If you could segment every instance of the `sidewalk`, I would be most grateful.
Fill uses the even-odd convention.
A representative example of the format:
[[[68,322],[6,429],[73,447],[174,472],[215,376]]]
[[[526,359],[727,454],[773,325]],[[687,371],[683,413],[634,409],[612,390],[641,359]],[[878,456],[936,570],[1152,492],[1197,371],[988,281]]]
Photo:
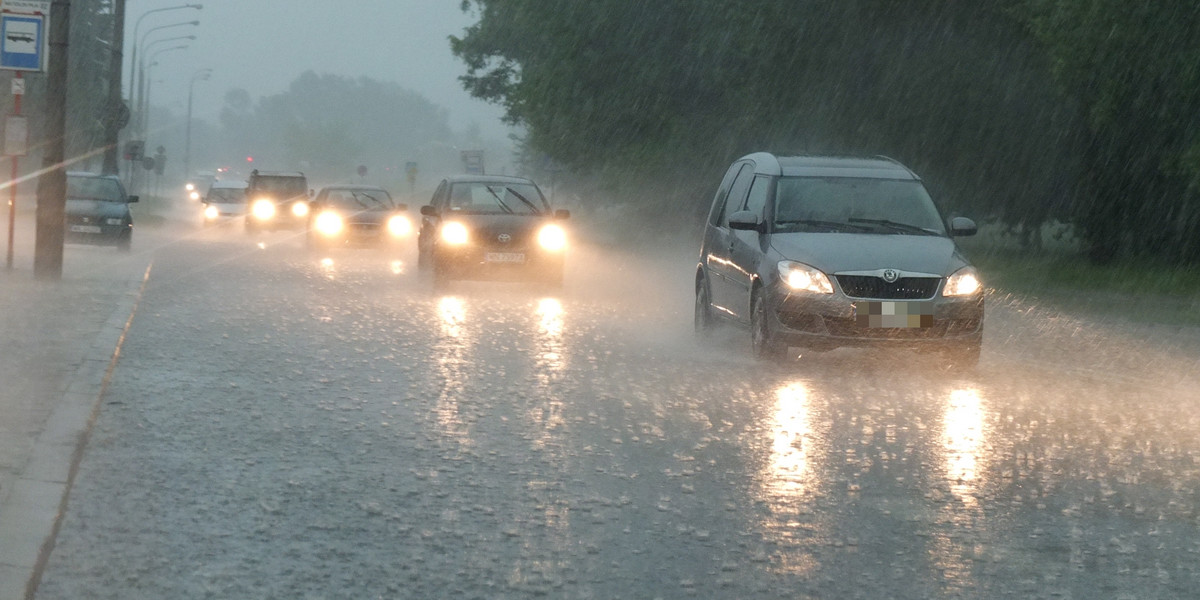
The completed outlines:
[[[23,599],[45,543],[50,540],[68,488],[68,480],[98,402],[105,379],[148,272],[151,253],[139,251],[136,240],[133,253],[122,253],[111,247],[66,246],[62,279],[55,282],[35,280],[32,270],[34,238],[32,213],[21,211],[16,224],[14,268],[9,272],[0,261],[0,600]],[[6,207],[0,219],[0,256],[6,255],[8,216]]]

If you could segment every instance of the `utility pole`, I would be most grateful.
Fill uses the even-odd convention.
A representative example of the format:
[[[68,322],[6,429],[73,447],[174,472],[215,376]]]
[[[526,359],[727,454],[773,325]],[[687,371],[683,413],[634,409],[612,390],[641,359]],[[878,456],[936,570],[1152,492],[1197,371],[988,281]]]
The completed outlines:
[[[126,0],[114,0],[114,22],[110,45],[109,86],[105,122],[105,149],[102,173],[108,175],[119,175],[119,131],[127,124],[129,117],[129,108],[124,104],[122,96],[123,48]]]
[[[64,148],[70,14],[70,0],[53,0],[51,4],[47,80],[47,93],[44,106],[45,114],[45,146],[43,162],[43,174],[39,177],[37,188],[36,230],[34,272],[35,278],[57,280],[61,279],[63,265],[66,193],[66,172],[64,162]]]

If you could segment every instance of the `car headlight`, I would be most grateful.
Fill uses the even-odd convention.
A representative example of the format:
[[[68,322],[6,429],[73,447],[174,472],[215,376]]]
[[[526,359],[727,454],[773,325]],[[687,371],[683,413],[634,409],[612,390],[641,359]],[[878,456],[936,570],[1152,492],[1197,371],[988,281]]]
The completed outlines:
[[[441,228],[441,237],[444,242],[449,245],[463,245],[467,243],[469,239],[468,231],[465,225],[459,222],[451,221],[443,224]]]
[[[200,200],[201,196],[199,192],[194,190],[189,193],[189,197],[191,200],[196,201]]]
[[[208,205],[204,210],[204,216],[209,219],[215,219],[219,217],[219,211],[216,207],[212,205]]]
[[[978,276],[978,272],[972,267],[968,266],[958,270],[948,278],[943,290],[943,296],[965,296],[975,294],[981,290],[982,284]]]
[[[253,216],[259,220],[270,220],[275,216],[276,208],[273,202],[268,199],[263,198],[255,201],[251,208]]]
[[[778,271],[782,281],[790,289],[796,291],[805,291],[822,294],[832,294],[833,290],[830,280],[823,272],[811,266],[802,263],[790,261],[779,261],[778,266]]]
[[[540,246],[544,249],[551,252],[558,252],[563,250],[567,243],[565,231],[559,225],[553,224],[549,224],[542,227],[538,232],[537,239]]]
[[[340,215],[327,211],[319,214],[315,220],[315,227],[318,232],[326,236],[334,236],[340,233],[344,226],[344,222]]]
[[[119,225],[123,224],[123,220],[119,218],[110,218],[106,219],[106,224],[111,225]]]
[[[309,205],[305,202],[296,202],[292,204],[291,212],[294,216],[299,217],[304,217],[308,215],[310,210]]]
[[[194,184],[189,182],[185,186],[186,191],[191,192],[195,190],[195,186]]]
[[[387,231],[393,236],[398,237],[407,236],[412,231],[412,225],[409,219],[403,215],[392,215],[387,222]]]

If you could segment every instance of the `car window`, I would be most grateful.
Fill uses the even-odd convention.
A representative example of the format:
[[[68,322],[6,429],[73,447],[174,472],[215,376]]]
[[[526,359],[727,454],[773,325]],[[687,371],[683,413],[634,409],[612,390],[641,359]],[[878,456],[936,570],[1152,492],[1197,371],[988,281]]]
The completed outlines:
[[[126,202],[126,197],[119,183],[114,179],[103,177],[80,177],[68,176],[67,181],[67,197],[74,199],[96,200],[112,202]]]
[[[330,190],[322,204],[349,210],[380,210],[393,208],[394,204],[389,194],[383,190]]]
[[[245,203],[245,190],[238,188],[211,188],[208,193],[206,201],[210,203]]]
[[[741,170],[746,167],[746,163],[734,163],[727,171],[719,187],[715,196],[709,218],[709,223],[715,226],[722,224],[724,220],[725,207],[731,185],[734,179]]]
[[[726,204],[725,210],[721,220],[722,226],[728,226],[728,215],[744,209],[746,196],[749,188],[754,178],[753,169],[747,164],[740,171],[732,183]]]
[[[842,224],[851,226],[837,231],[877,231],[883,233],[904,233],[895,226],[908,226],[932,233],[944,234],[945,230],[941,218],[923,185],[919,181],[855,178],[781,177],[778,183],[775,196],[775,225],[782,230],[824,227],[816,224]]]
[[[771,182],[771,177],[763,175],[759,175],[754,178],[749,191],[746,204],[745,209],[765,218],[765,207],[768,201]]]
[[[549,207],[537,187],[531,184],[509,183],[460,182],[451,184],[447,206],[449,211],[478,214],[538,214],[549,211]]]

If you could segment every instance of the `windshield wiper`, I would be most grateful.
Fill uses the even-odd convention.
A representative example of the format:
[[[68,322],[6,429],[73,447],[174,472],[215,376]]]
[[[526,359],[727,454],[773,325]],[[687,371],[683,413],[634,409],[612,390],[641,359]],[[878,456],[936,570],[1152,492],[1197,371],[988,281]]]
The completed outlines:
[[[851,229],[858,231],[862,231],[868,229],[862,225],[858,225],[851,223],[836,221],[831,221],[807,219],[795,219],[789,220],[774,221],[776,225],[804,225],[821,228],[833,229],[839,231],[844,231]]]
[[[506,188],[506,190],[532,209],[535,214],[540,214],[541,210],[533,203],[517,192],[511,188]]]
[[[505,212],[510,214],[514,212],[501,198],[491,187],[485,187],[488,191],[497,201],[500,205],[505,211]]]
[[[937,236],[941,234],[933,230],[917,226],[883,219],[849,218],[850,223],[860,223],[877,225],[889,228],[896,231],[921,235],[930,235]]]
[[[359,196],[368,198],[372,201],[374,205],[379,205],[383,204],[375,198],[371,196],[354,192],[351,192],[351,194],[354,199],[362,208],[370,210],[371,206],[361,200]]]

